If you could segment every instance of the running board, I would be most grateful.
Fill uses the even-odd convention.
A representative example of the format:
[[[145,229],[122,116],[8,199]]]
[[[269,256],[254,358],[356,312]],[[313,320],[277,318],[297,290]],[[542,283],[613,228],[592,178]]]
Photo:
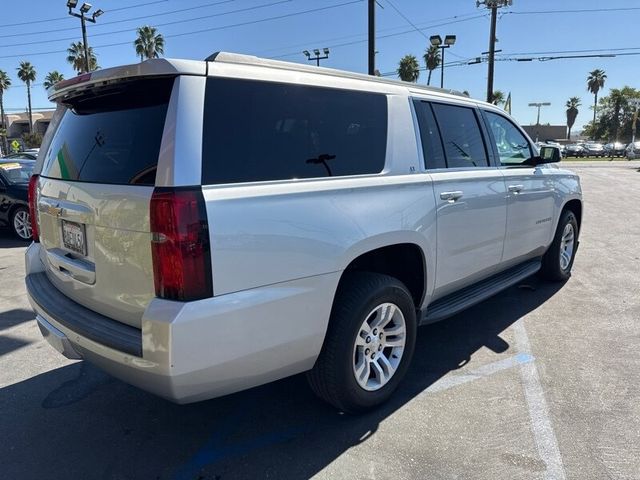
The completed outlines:
[[[422,315],[420,325],[423,325],[439,321],[456,314],[488,298],[534,274],[541,268],[541,259],[535,259],[518,265],[482,281],[446,296],[429,305]]]

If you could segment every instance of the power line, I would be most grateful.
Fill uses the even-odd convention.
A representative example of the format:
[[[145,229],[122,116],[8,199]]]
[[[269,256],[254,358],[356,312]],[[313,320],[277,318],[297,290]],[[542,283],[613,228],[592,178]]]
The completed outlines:
[[[270,3],[239,9],[207,15],[205,15],[189,19],[179,20],[156,24],[153,26],[160,27],[184,23],[205,19],[223,16],[243,12],[251,11],[290,2],[294,0],[280,0]],[[51,39],[28,42],[23,42],[12,44],[0,45],[0,48],[5,48],[19,46],[45,44],[62,41],[72,41],[78,39],[75,35],[74,37],[69,37],[57,39]],[[107,32],[93,33],[92,37],[118,34],[123,33],[129,33],[133,30],[130,28]]]
[[[420,34],[426,39],[427,35],[423,32],[407,17],[390,1],[392,0],[386,0],[386,3],[388,3],[402,18]]]
[[[266,22],[268,21],[282,19],[304,14],[327,10],[353,4],[362,2],[362,0],[352,0],[346,2],[318,8],[305,10],[256,20],[237,23],[182,33],[168,35],[164,35],[165,39],[207,32],[214,31]],[[52,50],[52,51],[21,54],[3,55],[0,59],[25,57],[45,55],[60,53],[66,53],[68,50]],[[117,46],[128,45],[132,43],[131,41],[126,41],[94,46],[95,49]]]
[[[16,23],[8,24],[4,24],[0,25],[0,28],[19,26],[41,23],[46,23],[54,21],[66,20],[70,17],[66,16],[64,17],[59,17],[46,19],[36,20],[32,20],[25,22]],[[114,9],[110,9],[109,12],[112,12],[124,10],[128,10],[132,8],[136,8],[155,4],[164,3],[169,0],[156,0],[150,2],[133,5]]]
[[[164,12],[136,17],[132,17],[124,19],[102,22],[95,26],[102,26],[150,18],[184,12],[233,2],[236,0],[221,0],[223,1],[218,1],[193,7],[186,8]],[[3,35],[4,38],[12,37],[31,36],[39,34],[53,33],[67,31],[75,31],[77,28],[72,27],[68,28],[61,28],[49,30],[41,30],[30,32],[23,32],[12,34]],[[108,13],[111,13],[115,10],[108,10]],[[149,5],[147,4],[142,4],[135,6]],[[161,3],[159,2],[149,2],[152,3]],[[93,25],[91,29],[95,28]],[[162,0],[163,2],[168,0]]]
[[[473,20],[487,16],[487,14],[482,14],[471,17],[438,24],[432,25],[423,29],[432,28]],[[367,38],[363,40],[356,40],[349,42],[340,43],[331,45],[328,45],[328,48],[337,48],[359,44],[367,42]],[[402,35],[415,32],[416,31],[412,29],[399,32],[385,35],[377,36],[377,39],[381,39]],[[268,57],[274,59],[289,57],[287,56],[299,55],[299,52],[292,52],[290,53],[284,54]]]
[[[505,12],[505,14],[523,15],[536,14],[544,14],[567,13],[600,13],[605,12],[628,11],[635,11],[640,10],[640,7],[621,7],[617,8],[609,8],[587,9],[563,10],[532,11],[521,11],[523,12],[513,11]]]

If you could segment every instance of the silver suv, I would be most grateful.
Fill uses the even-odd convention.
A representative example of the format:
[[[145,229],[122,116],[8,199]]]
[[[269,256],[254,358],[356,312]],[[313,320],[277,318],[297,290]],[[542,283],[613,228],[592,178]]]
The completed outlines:
[[[43,334],[65,357],[86,359],[123,380],[174,401],[186,403],[224,395],[305,371],[315,393],[343,411],[356,412],[386,401],[404,376],[414,351],[417,326],[444,319],[537,272],[552,280],[566,280],[570,276],[582,215],[579,177],[554,165],[560,154],[553,146],[538,151],[524,131],[500,109],[456,93],[344,72],[219,52],[205,61],[153,60],[134,65],[102,70],[57,84],[48,94],[59,105],[46,136],[29,190],[34,242],[26,251],[26,288]]]

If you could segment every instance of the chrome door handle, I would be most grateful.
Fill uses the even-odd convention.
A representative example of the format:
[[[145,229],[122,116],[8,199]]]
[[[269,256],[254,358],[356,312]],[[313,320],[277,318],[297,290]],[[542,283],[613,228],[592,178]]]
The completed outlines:
[[[509,185],[508,187],[508,191],[512,193],[519,193],[524,187],[523,185],[519,184],[517,185]]]
[[[440,193],[440,197],[442,200],[446,200],[450,202],[454,202],[463,196],[463,192],[461,191],[450,191],[448,192],[442,192]]]

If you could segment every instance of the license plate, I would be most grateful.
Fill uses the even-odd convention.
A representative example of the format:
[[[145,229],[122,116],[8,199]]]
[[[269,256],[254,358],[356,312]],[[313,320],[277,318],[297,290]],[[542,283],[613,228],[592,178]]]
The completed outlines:
[[[63,220],[62,224],[63,244],[65,248],[82,255],[86,255],[85,232],[84,225]]]

